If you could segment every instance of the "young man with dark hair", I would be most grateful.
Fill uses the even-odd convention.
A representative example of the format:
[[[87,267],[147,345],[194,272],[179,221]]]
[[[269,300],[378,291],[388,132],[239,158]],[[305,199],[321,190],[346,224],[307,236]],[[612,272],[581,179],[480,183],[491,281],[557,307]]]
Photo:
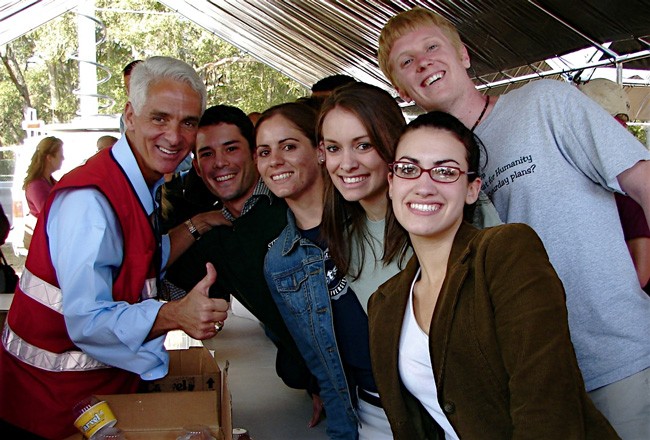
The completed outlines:
[[[123,79],[125,87],[127,94],[128,95],[130,87],[130,80],[133,69],[136,65],[142,62],[142,60],[136,60],[129,62],[123,69],[122,73],[123,75]]]
[[[294,341],[289,332],[268,289],[264,276],[263,265],[269,243],[277,237],[286,225],[286,205],[284,201],[275,197],[261,179],[254,161],[255,133],[252,121],[241,109],[231,106],[219,105],[207,109],[200,120],[193,165],[207,187],[223,204],[222,213],[233,225],[215,227],[203,236],[167,271],[167,280],[183,289],[188,289],[202,276],[200,268],[208,262],[214,264],[219,275],[217,281],[210,290],[211,296],[225,298],[233,294],[264,326],[266,333],[278,348],[276,370],[283,381],[292,388],[305,389],[312,394],[315,404],[311,425],[318,423],[322,406],[317,395],[317,383],[307,368]]]

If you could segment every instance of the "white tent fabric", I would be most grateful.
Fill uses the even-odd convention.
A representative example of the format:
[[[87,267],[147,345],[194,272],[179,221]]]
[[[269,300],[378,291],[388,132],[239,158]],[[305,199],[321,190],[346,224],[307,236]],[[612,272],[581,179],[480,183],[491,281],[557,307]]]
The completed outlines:
[[[542,61],[590,46],[599,48],[599,54],[590,65],[619,64],[626,68],[640,68],[650,71],[650,0],[440,0],[436,1],[336,0],[160,0],[163,4],[275,69],[307,86],[326,76],[337,73],[345,73],[359,80],[376,84],[388,90],[392,89],[378,67],[376,57],[378,37],[383,24],[398,12],[417,6],[425,6],[450,19],[458,28],[469,50],[475,82],[479,87],[494,89],[489,92],[496,95],[511,84],[543,76],[583,70],[588,64],[552,70]],[[20,0],[0,2],[0,46],[75,7],[80,0]]]

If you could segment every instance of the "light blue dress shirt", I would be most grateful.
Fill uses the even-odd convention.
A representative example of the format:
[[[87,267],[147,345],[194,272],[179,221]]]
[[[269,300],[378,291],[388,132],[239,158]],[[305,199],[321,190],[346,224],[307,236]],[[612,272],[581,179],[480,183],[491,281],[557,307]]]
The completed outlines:
[[[152,299],[135,304],[114,301],[112,297],[112,286],[123,259],[122,234],[116,215],[105,196],[93,188],[60,191],[55,197],[48,216],[47,230],[52,260],[62,292],[64,316],[69,335],[74,343],[87,354],[104,363],[139,374],[144,380],[153,380],[167,375],[169,359],[164,347],[164,336],[146,341],[162,303]],[[163,178],[150,189],[146,184],[125,136],[112,148],[112,153],[127,175],[148,215],[154,211],[154,191],[163,183]],[[169,256],[170,246],[169,238],[166,234],[163,238],[163,268]]]

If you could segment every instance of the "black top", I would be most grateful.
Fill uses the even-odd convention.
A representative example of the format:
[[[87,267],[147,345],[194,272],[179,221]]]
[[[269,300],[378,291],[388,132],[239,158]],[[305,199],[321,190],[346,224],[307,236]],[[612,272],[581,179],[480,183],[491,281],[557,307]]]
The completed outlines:
[[[299,352],[278,310],[265,281],[263,267],[269,243],[277,238],[286,225],[286,204],[282,199],[264,197],[260,198],[250,211],[233,222],[233,226],[219,226],[206,233],[168,269],[166,278],[175,285],[188,291],[206,275],[205,265],[207,261],[213,263],[217,272],[217,280],[210,290],[210,296],[228,299],[229,295],[234,296],[274,334],[278,343],[301,359]]]

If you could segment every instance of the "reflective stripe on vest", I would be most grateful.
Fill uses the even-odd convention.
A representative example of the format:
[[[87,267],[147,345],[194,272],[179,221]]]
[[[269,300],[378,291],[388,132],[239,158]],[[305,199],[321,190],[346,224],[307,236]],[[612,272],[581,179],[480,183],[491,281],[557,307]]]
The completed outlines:
[[[27,364],[37,368],[53,372],[78,371],[84,371],[111,368],[111,367],[98,361],[81,351],[70,351],[62,353],[54,353],[39,348],[25,341],[12,330],[6,322],[2,336],[2,342],[5,350],[13,355],[21,361]]]
[[[20,289],[26,295],[37,301],[56,312],[62,314],[62,294],[59,288],[46,282],[35,275],[25,268],[20,279]],[[145,300],[155,298],[157,294],[156,283],[156,278],[151,278],[146,280],[141,293],[141,300]]]
[[[48,283],[38,277],[25,268],[20,279],[20,289],[24,294],[28,296],[56,312],[62,313],[62,296],[61,291],[59,288]]]

